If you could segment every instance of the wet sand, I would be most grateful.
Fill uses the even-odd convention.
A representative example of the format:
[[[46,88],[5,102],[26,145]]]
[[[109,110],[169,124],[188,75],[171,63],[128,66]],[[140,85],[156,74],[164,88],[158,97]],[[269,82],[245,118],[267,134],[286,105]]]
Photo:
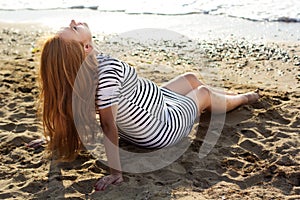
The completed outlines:
[[[174,163],[157,171],[138,174],[124,173],[125,182],[118,186],[112,186],[103,192],[94,192],[93,187],[97,179],[108,173],[106,169],[90,155],[80,156],[75,162],[57,165],[44,157],[44,147],[29,150],[24,144],[42,136],[41,120],[37,116],[37,105],[38,91],[36,74],[38,69],[39,53],[36,41],[49,33],[45,28],[33,31],[30,27],[12,26],[0,29],[0,44],[1,48],[0,57],[0,108],[0,199],[61,199],[65,198],[80,199],[230,199],[300,199],[300,140],[299,136],[300,124],[300,44],[292,43],[253,43],[242,40],[184,41],[180,43],[172,41],[164,41],[149,43],[143,43],[122,38],[102,35],[100,40],[94,40],[101,51],[123,59],[136,68],[140,76],[148,78],[160,85],[178,75],[185,72],[194,72],[208,84],[227,89],[239,93],[260,89],[262,97],[256,104],[243,106],[227,114],[223,130],[215,146],[207,156],[200,160],[198,153],[204,141],[209,124],[209,114],[203,114],[199,123],[196,123],[188,139],[192,143],[186,152]],[[135,148],[123,141],[121,143],[124,148]]]

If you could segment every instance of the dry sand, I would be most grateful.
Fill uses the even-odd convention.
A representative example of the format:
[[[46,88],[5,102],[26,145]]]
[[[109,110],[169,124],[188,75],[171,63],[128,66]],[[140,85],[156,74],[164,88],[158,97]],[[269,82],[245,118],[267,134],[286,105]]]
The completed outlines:
[[[211,152],[204,159],[199,159],[198,152],[207,133],[209,114],[204,114],[193,130],[190,136],[192,143],[190,147],[178,160],[167,167],[150,173],[134,174],[124,173],[125,182],[118,186],[112,186],[103,192],[93,192],[93,185],[99,178],[108,172],[91,156],[82,156],[72,163],[56,165],[43,157],[44,147],[36,149],[28,149],[24,145],[33,139],[42,137],[41,121],[37,117],[36,103],[38,95],[36,72],[38,68],[38,55],[35,43],[37,39],[46,34],[46,30],[35,31],[19,26],[13,25],[9,27],[0,29],[0,89],[0,119],[0,199],[61,199],[65,198],[84,199],[227,199],[300,199],[300,136],[300,44],[256,44],[245,41],[189,41],[181,43],[164,42],[148,44],[136,43],[121,39],[113,42],[108,37],[96,42],[103,51],[121,58],[136,67],[140,75],[161,84],[179,74],[187,71],[200,73],[207,83],[240,93],[260,88],[263,96],[257,103],[241,107],[227,114],[225,123],[221,136]],[[122,146],[132,148],[130,144],[122,142]]]

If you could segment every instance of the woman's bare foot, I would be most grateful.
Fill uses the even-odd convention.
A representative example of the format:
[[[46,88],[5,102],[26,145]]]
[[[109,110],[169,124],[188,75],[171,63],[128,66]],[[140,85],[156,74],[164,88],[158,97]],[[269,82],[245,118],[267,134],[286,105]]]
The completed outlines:
[[[249,92],[244,94],[244,95],[247,99],[247,102],[244,104],[252,104],[256,102],[257,102],[257,101],[260,97],[259,91],[258,89],[253,92]]]

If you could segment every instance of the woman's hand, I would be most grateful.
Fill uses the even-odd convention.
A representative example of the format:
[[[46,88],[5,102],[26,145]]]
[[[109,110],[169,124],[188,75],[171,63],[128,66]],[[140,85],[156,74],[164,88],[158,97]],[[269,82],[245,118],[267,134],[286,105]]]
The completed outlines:
[[[44,138],[40,138],[42,139],[37,139],[33,140],[27,144],[26,143],[26,147],[31,148],[35,148],[35,149],[40,147],[47,142],[46,141]]]
[[[95,190],[97,191],[101,191],[105,190],[107,186],[112,184],[116,185],[122,182],[123,182],[123,180],[122,173],[114,173],[116,174],[112,174],[107,176],[102,177],[100,180],[99,179],[95,185]]]
[[[116,123],[116,119],[118,106],[114,105],[103,109],[99,109],[99,116],[101,124],[102,129],[104,134],[103,143],[105,148],[107,159],[107,163],[110,168],[110,171],[111,175],[105,176],[96,182],[95,186],[95,190],[97,191],[101,191],[105,190],[108,185],[114,184],[118,184],[122,182],[123,182],[119,152],[119,140],[118,131]]]

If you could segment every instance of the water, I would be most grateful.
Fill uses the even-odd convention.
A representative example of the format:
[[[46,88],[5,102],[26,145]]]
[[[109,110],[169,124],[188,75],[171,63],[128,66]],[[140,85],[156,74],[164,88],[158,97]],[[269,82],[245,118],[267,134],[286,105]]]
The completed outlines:
[[[43,0],[0,0],[0,21],[13,23],[18,22],[42,23],[56,29],[69,23],[70,19],[75,19],[94,24],[93,29],[95,31],[105,33],[119,33],[141,28],[166,28],[194,38],[227,37],[234,36],[260,40],[268,39],[275,40],[281,40],[300,41],[300,0],[189,0],[83,0],[51,0],[47,1]]]
[[[25,0],[0,0],[0,10],[19,10],[28,9],[39,10],[44,9],[89,8],[104,12],[123,12],[127,14],[140,14],[169,15],[175,15],[198,14],[223,15],[257,21],[277,21],[300,22],[300,4],[299,0],[232,0],[156,0],[84,0],[86,1],[78,0],[53,0],[49,1],[39,0],[33,0],[29,1]]]

